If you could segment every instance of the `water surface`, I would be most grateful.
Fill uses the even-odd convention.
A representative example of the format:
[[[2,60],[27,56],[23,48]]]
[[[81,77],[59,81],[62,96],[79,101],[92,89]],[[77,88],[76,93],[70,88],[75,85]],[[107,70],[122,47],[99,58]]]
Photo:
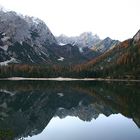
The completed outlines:
[[[0,138],[5,140],[17,140],[21,139],[32,140],[88,140],[106,140],[139,140],[140,138],[140,84],[133,82],[113,82],[79,81],[69,81],[65,82],[61,81],[0,81]]]

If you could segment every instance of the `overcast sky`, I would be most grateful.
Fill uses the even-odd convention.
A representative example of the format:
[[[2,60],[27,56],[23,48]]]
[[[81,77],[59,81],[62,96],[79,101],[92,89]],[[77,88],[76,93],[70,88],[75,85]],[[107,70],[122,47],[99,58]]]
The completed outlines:
[[[46,23],[54,35],[58,35],[63,34],[70,36],[73,36],[78,35],[83,32],[90,31],[94,33],[92,34],[97,34],[102,38],[104,38],[108,36],[114,39],[124,40],[133,36],[140,28],[140,0],[0,0],[0,5],[1,5],[7,9],[12,10],[13,10],[24,15],[28,15],[37,17],[41,19],[46,22]]]

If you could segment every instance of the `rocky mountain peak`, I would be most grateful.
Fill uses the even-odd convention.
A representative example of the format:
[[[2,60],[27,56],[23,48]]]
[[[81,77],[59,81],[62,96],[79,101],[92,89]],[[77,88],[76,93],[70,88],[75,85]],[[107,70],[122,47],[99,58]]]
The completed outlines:
[[[135,42],[140,41],[140,30],[134,35],[133,39]]]
[[[109,37],[107,37],[103,40],[106,41],[110,41],[113,40]]]
[[[4,33],[11,38],[13,42],[22,42],[28,40],[30,43],[30,45],[35,45],[33,44],[40,45],[45,44],[46,42],[51,44],[56,43],[56,41],[54,37],[47,26],[44,22],[36,18],[25,16],[19,15],[16,13],[12,11],[7,12],[1,11],[0,12],[0,32]]]
[[[81,48],[87,48],[85,47],[90,48],[94,45],[94,44],[100,41],[100,40],[99,36],[95,34],[94,36],[92,33],[93,32],[85,32],[83,33],[78,36],[68,37],[64,35],[59,35],[61,36],[57,37],[56,38],[58,42],[59,43],[68,44],[72,44],[76,45]]]
[[[94,36],[92,32],[85,32],[79,35],[81,36],[79,37],[84,38],[91,38],[94,39],[92,38],[96,39],[100,39],[98,35],[96,33]]]

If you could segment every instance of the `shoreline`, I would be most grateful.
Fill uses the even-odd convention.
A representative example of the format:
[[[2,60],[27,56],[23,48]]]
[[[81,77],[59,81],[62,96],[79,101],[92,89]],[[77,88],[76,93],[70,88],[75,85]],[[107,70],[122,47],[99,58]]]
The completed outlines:
[[[133,82],[140,82],[140,80],[132,79],[116,79],[102,78],[80,78],[82,79],[78,78],[65,78],[61,77],[55,78],[31,78],[17,77],[11,77],[7,78],[0,78],[0,81],[25,81],[23,80],[32,81],[107,81],[122,82],[128,82],[126,81],[130,82],[128,81]]]

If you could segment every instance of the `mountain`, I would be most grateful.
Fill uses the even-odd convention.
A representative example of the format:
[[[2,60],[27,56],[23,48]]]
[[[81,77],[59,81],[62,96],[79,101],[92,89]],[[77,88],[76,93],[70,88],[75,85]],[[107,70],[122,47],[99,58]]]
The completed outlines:
[[[36,45],[41,47],[47,43],[48,44],[52,44],[56,43],[55,37],[53,35],[49,29],[44,22],[37,18],[19,15],[17,13],[10,11],[11,12],[6,12],[0,11],[0,31],[3,35],[3,40],[6,41],[10,40],[13,42],[11,43],[20,42],[22,45],[22,42],[27,41],[29,45],[33,46]]]
[[[96,35],[94,35],[90,32],[85,32],[83,33],[78,36],[72,37],[68,37],[64,35],[59,35],[61,36],[56,37],[58,43],[61,44],[74,44],[78,46],[79,46],[79,47],[82,51],[82,48],[86,48],[86,47],[90,48],[96,43],[100,41],[100,38]]]
[[[31,64],[73,64],[80,63],[86,60],[86,58],[82,55],[77,47],[77,46],[69,44],[63,45],[58,45],[56,39],[47,26],[43,21],[37,18],[19,15],[14,12],[8,12],[0,11],[0,65],[6,65],[10,63]]]
[[[90,32],[85,32],[80,35],[75,37],[68,37],[64,35],[59,35],[61,36],[56,37],[58,43],[61,44],[76,44],[82,52],[83,50],[84,52],[84,48],[89,48],[90,51],[90,49],[92,50],[99,53],[103,53],[108,50],[111,49],[120,42],[117,40],[112,40],[112,39],[108,37],[103,40],[102,40],[96,35],[94,35]]]
[[[95,59],[94,59],[83,65],[76,67],[75,69],[79,69],[77,68],[80,67],[80,69],[84,75],[84,72],[89,74],[88,77],[102,77],[123,78],[134,78],[139,79],[140,77],[140,37],[140,29],[134,36],[133,38],[126,40],[122,42],[117,45],[112,49],[105,53]]]
[[[11,11],[7,12],[1,10],[0,13],[0,65],[17,64],[28,64],[43,65],[41,64],[53,65],[57,64],[58,65],[74,65],[84,63],[90,60],[99,56],[106,51],[116,45],[115,40],[107,39],[103,40],[103,41],[96,35],[92,35],[92,33],[91,32],[87,32],[83,33],[79,36],[75,37],[70,37],[70,38],[63,35],[59,37],[55,38],[48,27],[47,26],[43,21],[37,18],[20,15],[16,13]]]
[[[116,46],[116,45],[120,43],[119,42],[118,40],[112,40],[112,39],[108,37],[103,40],[102,40],[96,35],[94,35],[90,32],[85,32],[83,33],[78,36],[72,37],[68,37],[64,35],[59,35],[61,36],[56,37],[57,42],[62,45],[67,44],[73,44],[77,45],[77,46],[79,49],[81,53],[82,54],[89,60],[96,58],[102,54]]]
[[[118,40],[112,40],[112,39],[108,37],[106,38],[105,39],[100,41],[101,42],[98,42],[94,45],[93,46],[91,49],[97,51],[101,52],[102,53],[103,53],[109,50],[114,48],[114,47],[120,43]]]
[[[90,32],[85,32],[83,33],[78,36],[73,37],[69,37],[64,35],[59,35],[61,36],[56,37],[57,43],[61,45],[69,44],[76,45],[79,49],[79,50],[83,56],[86,56],[84,57],[88,59],[86,60],[90,60],[94,58],[95,58],[101,54],[99,51],[95,50],[93,50],[91,49],[93,45],[99,42],[100,42],[100,38],[96,35],[94,35]]]
[[[51,52],[56,49],[54,57],[55,56],[59,54],[61,54],[62,57],[59,58],[58,61],[64,61],[62,65],[57,66],[44,67],[20,66],[10,66],[6,68],[0,68],[1,72],[0,77],[14,77],[12,76],[19,77],[57,77],[86,78],[86,77],[93,78],[100,78],[98,77],[108,78],[125,79],[123,78],[130,79],[140,79],[140,31],[138,31],[135,36],[131,39],[126,40],[120,43],[110,50],[109,50],[105,52],[99,56],[95,57],[95,58],[88,61],[84,61],[84,59],[81,59],[81,63],[80,64],[76,64],[73,66],[70,65],[74,62],[79,62],[80,58],[82,58],[81,53],[76,54],[76,50],[73,57],[72,57],[68,59],[72,61],[65,61],[65,57],[67,57],[71,55],[66,56],[72,51],[69,51],[68,46],[64,45],[60,47],[52,46],[50,52]],[[65,54],[66,53],[61,53],[61,47],[63,51],[64,49],[63,47],[66,47],[64,52],[68,52]],[[78,52],[79,48],[75,48]],[[0,54],[4,55],[6,54],[2,53]]]
[[[55,38],[45,23],[39,19],[31,17],[19,15],[14,12],[6,12],[0,11],[0,65],[17,64],[21,65],[10,65],[6,68],[0,67],[0,76],[5,77],[17,76],[34,77],[74,77],[78,77],[82,78],[89,77],[97,77],[120,78],[128,78],[139,79],[140,77],[140,30],[135,34],[133,38],[120,42],[112,39],[108,37],[102,40],[96,35],[92,35],[92,33],[84,33],[77,37],[70,37],[72,38],[62,36],[62,37]],[[60,43],[58,39],[62,39]],[[26,64],[22,66],[22,64]]]

